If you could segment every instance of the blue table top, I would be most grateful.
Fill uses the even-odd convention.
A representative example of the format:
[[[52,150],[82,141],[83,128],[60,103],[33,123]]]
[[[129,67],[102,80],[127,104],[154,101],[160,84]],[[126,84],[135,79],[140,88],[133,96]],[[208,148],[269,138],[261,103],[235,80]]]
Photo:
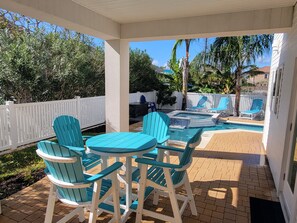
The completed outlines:
[[[158,141],[154,137],[144,134],[140,133],[124,132],[115,132],[113,133],[109,133],[96,136],[92,137],[86,141],[86,146],[91,150],[102,153],[106,152],[107,153],[135,153],[145,151],[155,147]]]

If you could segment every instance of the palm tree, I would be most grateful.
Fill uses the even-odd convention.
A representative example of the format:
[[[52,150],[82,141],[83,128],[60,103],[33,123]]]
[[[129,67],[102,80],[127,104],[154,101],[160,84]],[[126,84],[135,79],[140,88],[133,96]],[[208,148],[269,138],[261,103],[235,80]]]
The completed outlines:
[[[272,35],[253,35],[251,36],[227,37],[222,37],[216,38],[215,42],[212,45],[210,50],[212,59],[216,67],[224,67],[224,70],[230,70],[235,76],[234,80],[235,84],[235,115],[239,117],[239,111],[241,88],[241,81],[243,76],[247,74],[251,69],[255,74],[255,66],[250,64],[253,62],[260,56],[263,56],[264,52],[270,50],[273,37]]]
[[[186,54],[185,58],[183,58],[182,63],[183,73],[182,71],[183,76],[182,93],[183,97],[182,104],[182,110],[185,110],[186,108],[187,97],[188,83],[189,65],[189,51],[191,42],[195,40],[196,39],[180,39],[176,41],[172,50],[171,62],[172,61],[176,61],[176,52],[178,47],[180,47],[185,41],[186,49]]]

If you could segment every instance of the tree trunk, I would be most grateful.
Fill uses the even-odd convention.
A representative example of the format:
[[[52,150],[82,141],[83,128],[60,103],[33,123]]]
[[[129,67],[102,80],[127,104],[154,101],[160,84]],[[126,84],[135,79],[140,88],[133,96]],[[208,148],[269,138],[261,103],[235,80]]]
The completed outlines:
[[[188,63],[185,59],[183,62],[183,84],[182,93],[183,97],[182,104],[182,110],[185,110],[187,106],[187,93],[188,87],[187,89],[188,81],[188,67],[187,63]]]
[[[236,84],[235,91],[236,89],[235,102],[235,112],[234,110],[235,114],[234,114],[237,118],[239,115],[239,109],[240,103],[241,87],[241,69],[238,69],[237,73],[236,74]]]
[[[206,56],[208,45],[208,38],[205,38],[204,54],[203,57],[203,70],[204,74],[206,70],[205,66],[206,64]]]
[[[185,110],[187,106],[187,97],[188,85],[188,81],[189,63],[189,56],[190,40],[185,40],[186,46],[186,57],[183,62],[183,84],[182,93],[183,97],[182,104],[182,110]]]

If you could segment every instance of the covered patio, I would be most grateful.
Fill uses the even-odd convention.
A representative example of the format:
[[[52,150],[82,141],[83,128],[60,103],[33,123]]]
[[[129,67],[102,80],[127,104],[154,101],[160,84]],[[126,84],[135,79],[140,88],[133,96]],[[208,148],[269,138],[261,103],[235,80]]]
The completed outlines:
[[[280,199],[286,222],[296,222],[297,216],[297,205],[296,190],[290,191],[286,185],[287,175],[290,158],[293,133],[292,129],[296,128],[296,109],[294,84],[297,80],[294,76],[297,71],[295,67],[296,47],[297,15],[294,11],[296,0],[256,0],[246,1],[242,0],[206,1],[184,1],[172,0],[160,1],[154,0],[145,2],[136,0],[116,1],[76,0],[21,0],[1,0],[0,4],[2,8],[16,12],[105,40],[105,98],[106,132],[122,132],[133,131],[134,127],[129,127],[129,43],[133,41],[143,41],[173,39],[206,38],[211,37],[282,33],[274,41],[271,73],[275,73],[281,66],[288,74],[276,80],[284,83],[285,88],[278,87],[280,95],[274,96],[275,78],[270,79],[264,134],[243,132],[229,133],[219,133],[214,135],[206,148],[196,148],[193,157],[193,162],[189,170],[189,175],[191,187],[194,193],[198,216],[192,216],[188,206],[183,215],[183,221],[198,222],[250,222],[250,204],[249,197],[253,197],[276,201]],[[46,178],[2,201],[2,215],[0,215],[0,222],[43,222],[44,218],[49,188],[48,181]],[[169,199],[162,200],[157,207],[151,205],[151,197],[144,207],[157,209],[157,212],[172,214],[172,210],[168,208]],[[70,210],[59,202],[55,211],[55,221],[61,218]],[[109,215],[97,217],[99,221],[105,222],[111,220]],[[177,157],[174,153],[171,160],[177,162]],[[134,222],[134,213],[127,222]],[[267,157],[270,165],[258,165],[267,164],[264,157]],[[144,220],[155,221],[155,219],[149,219],[144,216]],[[277,105],[274,100],[280,100],[281,95],[282,99]],[[178,193],[183,194],[185,189],[181,189]],[[274,104],[278,109],[272,108]],[[78,218],[72,221],[77,222]]]

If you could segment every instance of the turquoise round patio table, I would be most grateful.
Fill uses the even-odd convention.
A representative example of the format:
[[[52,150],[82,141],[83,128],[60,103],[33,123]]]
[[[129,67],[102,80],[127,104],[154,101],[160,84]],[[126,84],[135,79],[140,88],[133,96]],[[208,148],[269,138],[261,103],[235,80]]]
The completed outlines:
[[[155,138],[146,134],[129,132],[113,132],[115,133],[110,133],[99,135],[92,137],[86,141],[86,145],[90,152],[95,153],[102,156],[112,156],[117,157],[128,156],[132,156],[141,154],[146,153],[151,150],[156,146],[157,142]]]
[[[121,177],[120,180],[125,182],[126,190],[126,200],[125,211],[122,218],[123,222],[125,222],[132,211],[130,208],[132,201],[132,156],[139,156],[152,150],[156,147],[157,141],[154,137],[144,134],[140,133],[124,132],[117,132],[113,133],[110,133],[99,135],[92,137],[86,141],[87,152],[93,153],[101,156],[103,160],[102,168],[107,168],[107,161],[108,157],[125,157],[126,159],[125,165],[126,169],[124,178]]]

